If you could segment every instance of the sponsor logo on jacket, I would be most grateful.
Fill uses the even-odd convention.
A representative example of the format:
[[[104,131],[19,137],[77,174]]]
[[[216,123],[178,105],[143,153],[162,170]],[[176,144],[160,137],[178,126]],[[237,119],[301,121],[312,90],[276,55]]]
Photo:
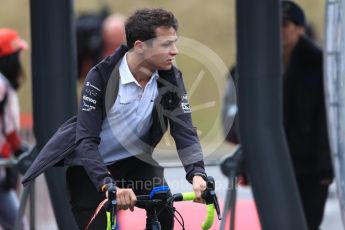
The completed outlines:
[[[191,111],[188,99],[187,94],[186,94],[182,96],[181,101],[181,106],[184,113],[191,113]]]
[[[96,100],[89,97],[85,95],[82,96],[84,97],[82,97],[84,101],[90,102],[94,104],[97,104],[97,101]]]

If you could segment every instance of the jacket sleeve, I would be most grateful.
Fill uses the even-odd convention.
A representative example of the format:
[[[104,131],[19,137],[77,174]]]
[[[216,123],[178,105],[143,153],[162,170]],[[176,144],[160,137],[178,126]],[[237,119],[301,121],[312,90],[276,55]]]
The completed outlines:
[[[181,161],[185,169],[186,173],[186,178],[190,183],[194,175],[199,175],[206,179],[206,175],[204,167],[203,154],[199,139],[197,135],[196,129],[197,128],[193,127],[190,107],[189,105],[188,98],[183,81],[181,73],[178,70],[176,75],[178,90],[178,94],[180,97],[180,101],[177,109],[176,109],[168,115],[168,117],[170,128],[170,132],[175,141],[178,154]]]
[[[100,134],[103,118],[103,99],[105,84],[97,68],[93,68],[88,74],[85,80],[81,96],[77,119],[76,138],[76,150],[81,157],[81,161],[87,173],[97,190],[100,190],[106,178],[111,176],[99,152],[98,147],[100,140],[99,134]]]
[[[326,111],[325,104],[324,91],[322,87],[319,88],[320,92],[318,100],[318,108],[316,116],[316,123],[315,121],[316,129],[316,135],[315,133],[316,139],[315,141],[316,145],[316,165],[318,174],[320,179],[333,179],[334,176],[332,163],[330,146],[328,134],[327,125]]]

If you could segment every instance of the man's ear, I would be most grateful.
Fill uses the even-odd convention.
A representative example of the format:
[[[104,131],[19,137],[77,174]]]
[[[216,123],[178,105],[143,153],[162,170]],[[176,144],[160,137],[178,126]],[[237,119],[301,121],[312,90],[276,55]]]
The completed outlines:
[[[136,40],[134,43],[134,47],[133,47],[135,52],[139,53],[143,53],[145,49],[145,43],[139,40]]]

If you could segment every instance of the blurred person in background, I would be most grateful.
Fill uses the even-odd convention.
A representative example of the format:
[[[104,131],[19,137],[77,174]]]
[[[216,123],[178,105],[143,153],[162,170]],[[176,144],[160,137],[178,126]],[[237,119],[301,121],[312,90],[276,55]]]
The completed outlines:
[[[283,114],[284,128],[296,179],[307,223],[310,230],[318,230],[323,218],[324,209],[328,193],[328,189],[333,179],[333,171],[327,129],[327,125],[324,92],[323,77],[323,58],[322,51],[316,44],[314,31],[307,31],[306,19],[303,10],[295,2],[289,1],[282,1],[281,5],[282,9],[282,44],[284,73],[283,82]],[[240,144],[240,140],[238,118],[238,114],[235,114],[229,103],[232,92],[227,91],[224,97],[222,114],[225,133],[227,142],[234,144]],[[236,87],[238,84],[238,75],[233,67],[228,79],[233,77]],[[234,123],[230,130],[224,124],[229,124],[228,119],[234,119]],[[247,184],[246,179],[245,175],[239,183]]]
[[[238,110],[238,106],[235,104],[233,104],[233,98],[236,94],[238,98],[238,76],[235,65],[233,65],[230,69],[228,74],[227,74],[226,78],[227,83],[226,84],[224,98],[223,96],[222,117],[223,130],[225,137],[225,141],[234,145],[239,145],[240,143],[239,131]],[[232,84],[233,81],[236,91],[235,93],[230,91],[233,89]]]
[[[305,28],[305,36],[309,38],[311,40],[317,43],[319,42],[319,40],[317,32],[315,29],[314,25],[312,23],[308,23]]]
[[[19,37],[16,31],[6,28],[0,28],[0,131],[0,154],[2,159],[7,159],[18,156],[25,151],[19,134],[20,122],[20,117],[18,97],[16,91],[21,85],[23,78],[23,72],[19,56],[21,51],[27,47],[27,43]],[[19,202],[16,193],[18,174],[14,168],[0,166],[0,226],[5,230],[14,228],[15,220],[19,207]]]
[[[126,39],[125,34],[125,28],[124,26],[125,22],[125,18],[123,15],[119,14],[115,13],[117,14],[112,14],[107,17],[103,22],[102,24],[102,28],[103,48],[102,57],[104,58],[114,53],[114,52],[120,45],[124,43]]]
[[[78,78],[83,81],[87,73],[90,69],[104,58],[112,54],[121,44],[125,42],[125,34],[124,27],[125,17],[119,13],[109,14],[106,8],[97,13],[86,13],[82,14],[77,18],[76,23],[77,50],[78,68]]]
[[[303,10],[295,2],[289,1],[282,1],[282,26],[283,64],[284,68],[283,89],[284,127],[299,190],[308,226],[310,230],[318,230],[323,218],[324,209],[328,193],[328,189],[333,179],[333,172],[327,126],[323,78],[323,57],[322,50],[310,39],[306,35],[306,20]]]
[[[97,64],[101,59],[103,47],[102,30],[102,24],[104,20],[109,14],[107,10],[104,9],[97,13],[81,13],[76,20],[76,36],[77,50],[78,72],[78,79],[83,81],[87,73],[93,65]]]

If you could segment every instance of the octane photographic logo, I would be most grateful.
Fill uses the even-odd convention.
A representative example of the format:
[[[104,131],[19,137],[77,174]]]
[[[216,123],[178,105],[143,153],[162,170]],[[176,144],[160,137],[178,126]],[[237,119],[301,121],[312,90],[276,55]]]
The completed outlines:
[[[198,41],[184,37],[179,37],[176,44],[178,51],[174,65],[181,70],[186,88],[187,94],[181,93],[181,89],[162,79],[156,80],[161,84],[158,95],[153,106],[158,112],[174,122],[178,125],[184,126],[189,129],[191,126],[181,119],[181,113],[192,113],[193,119],[193,125],[197,127],[197,131],[205,158],[208,157],[216,151],[224,142],[224,133],[228,133],[232,125],[235,113],[236,103],[236,93],[234,84],[232,80],[226,83],[229,70],[228,68],[218,55],[209,48]],[[113,106],[107,113],[107,118],[114,136],[123,147],[134,155],[146,152],[151,152],[152,148],[139,138],[140,134],[140,126],[149,122],[145,118],[139,123],[139,127],[133,127],[132,120],[124,118],[124,113],[121,119],[121,112],[125,113],[126,108],[131,108],[130,104],[126,107],[116,108]],[[161,159],[170,159],[177,158],[177,152],[175,144],[168,130],[154,150],[154,155]],[[223,101],[225,90],[231,90],[230,106],[225,113],[227,118],[222,117]],[[181,152],[190,152],[184,161],[184,164],[190,164],[201,159],[192,158],[194,146],[184,149],[180,149]],[[164,57],[164,53],[152,52],[147,56],[147,62],[159,62],[160,58],[156,57]],[[112,102],[112,87],[107,86],[106,95],[106,103]],[[164,126],[165,124],[163,117],[158,115],[160,124]],[[154,47],[154,40],[146,42]],[[142,160],[151,162],[150,157],[147,159],[143,156]],[[142,69],[144,72],[148,70]],[[122,124],[118,124],[120,120]],[[140,157],[145,155],[141,154]]]

